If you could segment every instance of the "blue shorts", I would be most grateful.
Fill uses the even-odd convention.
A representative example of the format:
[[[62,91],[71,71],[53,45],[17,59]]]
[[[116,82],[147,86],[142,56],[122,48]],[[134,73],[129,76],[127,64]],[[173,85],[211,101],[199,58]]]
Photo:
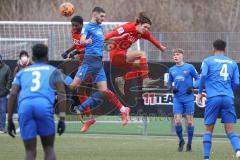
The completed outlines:
[[[216,120],[219,114],[221,117],[221,122],[224,123],[236,123],[237,118],[236,115],[234,103],[234,99],[232,97],[226,96],[217,96],[213,97],[207,98],[205,111],[204,116],[204,121],[205,125],[211,125],[215,124]]]
[[[85,56],[82,64],[78,70],[77,74],[76,72],[76,77],[78,77],[81,81],[85,81],[90,77],[92,78],[92,82],[95,83],[103,81],[107,81],[105,72],[102,65],[102,61],[101,57],[91,56]]]
[[[23,140],[29,140],[36,137],[37,135],[44,136],[49,136],[55,134],[54,113],[54,109],[52,104],[45,98],[43,98],[39,97],[39,98],[26,99],[20,102],[18,110],[19,118],[19,123],[21,136]]]
[[[173,101],[173,114],[175,115],[180,114],[180,115],[184,114],[192,116],[190,115],[194,115],[194,108],[195,110],[194,106],[195,108],[194,103],[194,101],[188,101],[184,102],[177,100],[179,99],[174,98]]]

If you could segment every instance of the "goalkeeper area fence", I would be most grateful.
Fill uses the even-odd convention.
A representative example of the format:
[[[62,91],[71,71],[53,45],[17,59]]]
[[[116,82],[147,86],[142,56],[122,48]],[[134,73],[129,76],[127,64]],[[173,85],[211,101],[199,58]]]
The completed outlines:
[[[48,44],[49,48],[49,60],[61,60],[61,54],[72,45],[71,36],[71,22],[49,22],[27,21],[0,21],[0,53],[3,54],[3,58],[8,60],[13,59],[17,59],[18,55],[21,50],[25,50],[31,53],[31,46],[36,43],[43,43]],[[212,51],[212,42],[217,39],[224,39],[227,43],[227,55],[232,58],[239,62],[240,60],[240,32],[153,32],[153,36],[165,46],[169,49],[164,54],[159,54],[160,52],[158,49],[147,41],[141,40],[131,47],[132,50],[144,50],[148,57],[148,61],[161,62],[167,62],[171,61],[171,50],[174,48],[183,48],[185,51],[185,60],[189,62],[201,62],[204,57],[211,55]],[[123,22],[104,22],[103,25],[104,33],[107,33],[111,31],[117,26],[125,23]],[[108,47],[106,44],[104,58],[105,61],[109,60],[108,55]]]
[[[226,33],[214,32],[209,33],[203,32],[194,33],[194,32],[179,33],[175,32],[153,32],[153,36],[165,46],[169,49],[166,52],[161,54],[158,49],[147,41],[141,40],[132,46],[130,50],[144,50],[146,53],[148,58],[150,73],[154,78],[164,75],[163,80],[167,77],[166,73],[169,66],[164,64],[168,62],[172,62],[172,57],[171,50],[175,48],[183,48],[185,51],[184,57],[186,62],[193,62],[198,65],[197,70],[198,70],[201,63],[204,58],[212,54],[212,42],[217,39],[221,38],[227,42],[227,55],[238,62],[240,61],[240,33],[236,32],[237,33],[230,32]],[[48,45],[49,49],[49,59],[53,62],[60,62],[62,53],[72,46],[71,33],[71,26],[70,22],[36,22],[4,21],[0,21],[0,53],[4,60],[18,60],[20,50],[25,50],[31,53],[31,47],[37,43],[43,43]],[[121,124],[120,116],[112,115],[107,115],[97,116],[97,123],[90,128],[89,133],[120,134],[153,135],[175,135],[172,116],[170,114],[160,115],[156,116],[138,116],[132,115],[130,122],[127,126],[123,127]],[[67,133],[79,133],[82,125],[78,120],[77,116],[71,115],[67,115]],[[204,132],[203,118],[195,118],[195,131],[196,135],[200,135]],[[121,22],[104,22],[103,27],[105,33],[110,32],[115,27],[125,23]],[[218,121],[215,130],[215,135],[224,136],[225,134],[222,124]],[[106,44],[104,57],[105,65],[109,59],[108,54],[109,47]],[[159,109],[155,106],[159,104],[154,104],[151,108],[156,111],[168,108],[168,111],[170,106],[165,106]],[[156,100],[162,99],[162,94],[153,94]],[[106,71],[108,77],[114,75],[110,71]],[[240,128],[237,124],[237,132],[240,132]]]

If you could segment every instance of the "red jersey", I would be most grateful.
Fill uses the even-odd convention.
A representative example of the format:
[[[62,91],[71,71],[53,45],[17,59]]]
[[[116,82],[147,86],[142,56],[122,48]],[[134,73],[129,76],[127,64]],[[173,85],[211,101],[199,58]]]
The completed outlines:
[[[71,32],[72,34],[72,40],[74,44],[75,49],[78,50],[84,50],[86,46],[86,45],[81,44],[80,41],[81,36],[81,32],[76,32],[72,30]]]
[[[81,32],[76,32],[72,30],[71,32],[72,34],[72,39],[74,46],[75,49],[80,51],[85,49],[86,45],[81,44],[80,41],[81,36]],[[79,57],[79,67],[81,65],[84,57],[84,54],[77,54],[79,55],[75,55]]]
[[[134,22],[128,22],[128,23],[121,25],[115,28],[114,29],[111,33],[105,34],[105,40],[107,40],[113,37],[118,37],[126,33],[129,33],[129,35],[123,36],[125,37],[119,39],[113,40],[112,44],[113,44],[112,50],[128,50],[131,46],[134,43],[138,40],[142,38],[145,39],[149,40],[152,43],[158,48],[161,49],[161,44],[152,36],[150,32],[147,32],[143,34],[139,33],[136,29],[136,25],[138,25]]]

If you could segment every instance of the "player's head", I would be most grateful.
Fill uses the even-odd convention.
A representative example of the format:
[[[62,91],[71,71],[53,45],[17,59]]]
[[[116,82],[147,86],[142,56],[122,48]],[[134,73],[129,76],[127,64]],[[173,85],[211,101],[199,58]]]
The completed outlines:
[[[137,17],[136,19],[137,27],[136,27],[139,32],[143,34],[144,33],[150,30],[151,24],[152,26],[152,22],[151,20],[144,12],[140,12]]]
[[[72,29],[77,32],[81,32],[81,31],[83,24],[83,18],[82,17],[77,15],[78,16],[75,16],[71,19]]]
[[[181,64],[183,62],[183,58],[184,50],[180,48],[177,48],[172,50],[173,55],[173,59],[176,64]]]
[[[37,44],[33,46],[32,49],[32,55],[33,61],[38,61],[36,62],[41,61],[47,61],[48,59],[48,47],[46,45],[42,44]]]
[[[213,44],[213,48],[214,52],[225,52],[226,48],[226,42],[220,39],[218,39],[214,41]]]
[[[100,7],[95,7],[92,11],[92,17],[93,21],[97,23],[97,24],[101,24],[105,19],[106,14],[104,9]]]
[[[28,65],[29,61],[30,61],[28,52],[23,50],[22,50],[19,55],[20,65],[24,65],[22,66],[27,65]]]

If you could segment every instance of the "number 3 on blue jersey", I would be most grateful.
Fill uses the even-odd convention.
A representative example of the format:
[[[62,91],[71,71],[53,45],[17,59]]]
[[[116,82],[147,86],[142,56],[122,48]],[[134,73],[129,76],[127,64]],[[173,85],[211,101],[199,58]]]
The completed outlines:
[[[220,77],[221,75],[224,79],[224,81],[226,81],[229,75],[228,71],[228,67],[227,64],[223,64],[220,72]]]
[[[33,92],[36,92],[41,86],[40,81],[41,73],[38,71],[33,71],[32,74],[33,78],[32,80],[33,86],[29,89]]]

